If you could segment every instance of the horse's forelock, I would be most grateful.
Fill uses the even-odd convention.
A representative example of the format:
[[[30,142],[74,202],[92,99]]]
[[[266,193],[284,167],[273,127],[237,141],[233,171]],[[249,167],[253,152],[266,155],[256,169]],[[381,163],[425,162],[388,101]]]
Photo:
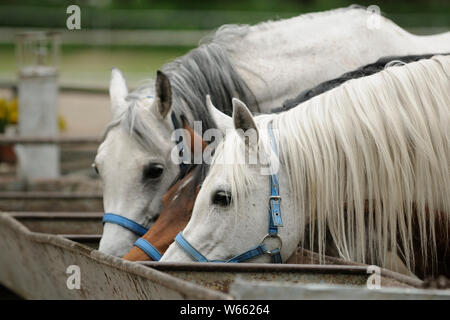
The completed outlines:
[[[124,112],[111,121],[106,128],[102,140],[103,142],[111,130],[119,126],[145,148],[157,144],[155,137],[151,134],[150,125],[143,116],[139,114],[145,106],[150,106],[144,99],[151,99],[153,96],[153,92],[147,87],[140,87],[129,94],[125,99],[125,100],[128,105]],[[153,115],[150,111],[147,115]]]

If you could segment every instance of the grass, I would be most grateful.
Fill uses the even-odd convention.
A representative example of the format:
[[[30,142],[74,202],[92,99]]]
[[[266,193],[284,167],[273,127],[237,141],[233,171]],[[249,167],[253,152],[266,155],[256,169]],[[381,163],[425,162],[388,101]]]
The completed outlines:
[[[60,82],[68,85],[104,87],[108,86],[111,68],[116,67],[122,70],[130,87],[136,87],[141,80],[155,77],[156,71],[164,64],[188,52],[190,48],[182,47],[110,47],[90,47],[68,46],[62,48],[61,52],[60,75]],[[17,68],[15,54],[13,46],[4,45],[0,47],[0,80],[15,81]]]

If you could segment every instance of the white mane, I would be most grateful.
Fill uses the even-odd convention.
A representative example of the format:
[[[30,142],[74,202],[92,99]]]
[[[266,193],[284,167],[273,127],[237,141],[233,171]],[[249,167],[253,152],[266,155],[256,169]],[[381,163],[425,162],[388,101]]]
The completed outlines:
[[[439,211],[445,213],[445,223],[449,223],[450,213],[450,57],[436,56],[431,59],[419,61],[402,66],[392,66],[375,75],[349,81],[338,87],[314,98],[285,113],[256,118],[259,130],[259,147],[271,152],[267,135],[267,123],[272,120],[280,151],[281,171],[288,175],[302,229],[298,240],[304,241],[306,221],[315,221],[307,237],[311,240],[318,236],[318,252],[324,255],[326,230],[328,226],[341,256],[349,260],[374,263],[384,266],[388,251],[395,252],[404,258],[409,269],[414,265],[412,223],[413,213],[417,214],[422,252],[426,258],[428,247],[435,248],[434,212]],[[230,182],[234,206],[238,208],[239,204],[252,189],[253,182],[245,165],[213,166],[209,174],[225,174]],[[215,159],[230,157],[241,162],[243,140],[235,133],[227,135],[222,145],[217,149]]]

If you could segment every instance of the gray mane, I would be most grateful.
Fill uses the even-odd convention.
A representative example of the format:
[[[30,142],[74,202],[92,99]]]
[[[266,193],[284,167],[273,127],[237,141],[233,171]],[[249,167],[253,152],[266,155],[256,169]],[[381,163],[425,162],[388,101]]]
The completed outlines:
[[[184,114],[191,114],[193,119],[202,121],[203,125],[203,130],[216,127],[213,119],[209,113],[205,101],[205,97],[209,94],[214,105],[220,110],[228,115],[232,115],[232,98],[236,97],[243,100],[249,105],[257,107],[257,101],[244,81],[242,80],[233,67],[226,53],[226,49],[213,40],[209,43],[203,44],[181,57],[165,65],[161,70],[167,75],[170,80],[172,88],[173,110],[177,116]]]
[[[232,97],[238,98],[246,104],[259,111],[257,100],[247,85],[236,72],[229,59],[227,53],[233,52],[233,44],[245,37],[251,30],[250,25],[224,25],[213,34],[202,39],[198,48],[192,50],[185,55],[165,65],[162,70],[169,78],[172,86],[174,111],[177,116],[188,113],[196,120],[201,120],[203,124],[203,130],[217,126],[206,108],[205,96],[209,94],[214,105],[224,113],[231,116],[232,112]],[[354,5],[349,7],[316,13],[302,14],[303,19],[309,19],[334,13],[338,10],[364,9],[364,7]],[[273,27],[272,21],[258,23],[255,27],[261,30]]]
[[[247,105],[259,110],[257,100],[247,85],[240,77],[232,65],[226,53],[234,51],[232,44],[241,39],[250,31],[250,25],[224,25],[211,35],[206,37],[200,41],[200,46],[192,50],[186,54],[163,66],[162,70],[169,78],[172,88],[172,109],[177,117],[184,115],[188,119],[202,121],[202,127],[203,131],[217,126],[209,113],[204,98],[209,94],[214,105],[224,113],[231,116],[232,112],[232,97],[238,98]],[[117,125],[122,124],[125,130],[133,133],[140,141],[142,136],[147,141],[155,140],[147,134],[147,126],[136,114],[136,104],[147,95],[154,95],[153,83],[142,86],[128,95],[129,107],[121,117],[112,121],[108,126],[104,135],[105,137],[109,130]],[[347,8],[336,9],[329,11],[304,14],[300,17],[307,19],[332,13],[339,10],[364,9],[359,6],[351,6]],[[255,27],[259,29],[270,28],[272,21],[258,23]]]
[[[258,109],[258,103],[250,89],[236,72],[226,54],[226,49],[217,42],[222,42],[225,36],[239,36],[248,29],[239,27],[230,32],[217,31],[216,36],[211,40],[207,41],[186,54],[163,66],[162,70],[169,78],[172,89],[172,110],[178,118],[183,114],[187,119],[191,118],[197,121],[202,121],[202,132],[210,128],[217,128],[215,123],[207,108],[205,98],[209,94],[214,105],[223,112],[231,116],[232,112],[232,98],[237,97],[246,103]],[[148,134],[151,130],[145,122],[136,114],[139,101],[150,95],[154,95],[154,82],[148,82],[129,94],[126,99],[129,105],[126,111],[107,126],[103,139],[112,128],[120,124],[128,132],[136,137],[138,141],[144,145],[149,145],[154,139]]]

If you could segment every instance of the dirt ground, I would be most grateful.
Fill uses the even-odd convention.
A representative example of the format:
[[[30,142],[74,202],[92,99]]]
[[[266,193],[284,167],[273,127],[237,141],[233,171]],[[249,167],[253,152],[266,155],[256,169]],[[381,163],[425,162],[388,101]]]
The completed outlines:
[[[94,93],[74,92],[60,91],[59,95],[58,108],[59,114],[63,117],[67,124],[66,130],[60,133],[62,136],[83,137],[100,137],[107,125],[111,120],[112,117],[108,93]],[[10,90],[4,89],[0,89],[0,98],[4,98],[8,99],[12,96]]]
[[[112,119],[109,97],[107,94],[91,93],[61,92],[59,98],[59,113],[63,116],[67,124],[67,130],[61,133],[66,136],[96,136],[100,137],[107,125]]]

